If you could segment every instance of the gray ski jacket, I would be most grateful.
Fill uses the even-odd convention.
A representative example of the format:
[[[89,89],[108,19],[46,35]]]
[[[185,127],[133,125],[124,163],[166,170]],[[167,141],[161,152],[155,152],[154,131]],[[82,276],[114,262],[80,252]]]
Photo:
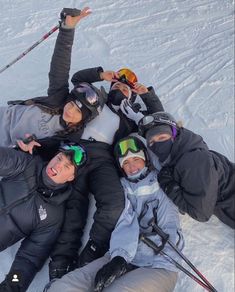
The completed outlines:
[[[155,170],[149,173],[145,178],[135,183],[123,178],[121,180],[124,190],[126,198],[125,208],[111,236],[110,249],[111,257],[120,256],[124,258],[129,263],[131,263],[139,267],[161,268],[172,271],[178,271],[176,267],[167,260],[161,254],[155,255],[153,250],[140,240],[139,237],[142,233],[159,245],[161,244],[161,237],[152,231],[152,227],[148,227],[148,223],[154,216],[158,225],[165,233],[169,234],[169,239],[181,250],[183,249],[184,241],[181,230],[177,208],[168,198],[159,186],[157,179],[157,171]],[[180,260],[175,252],[167,243],[163,250],[168,254],[179,262]]]

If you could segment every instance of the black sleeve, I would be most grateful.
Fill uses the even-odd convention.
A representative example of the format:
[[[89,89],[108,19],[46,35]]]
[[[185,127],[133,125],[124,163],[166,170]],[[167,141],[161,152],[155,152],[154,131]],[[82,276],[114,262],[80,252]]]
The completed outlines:
[[[125,201],[124,194],[116,168],[114,166],[114,162],[106,160],[99,168],[95,168],[89,175],[89,184],[91,191],[95,198],[96,202],[96,211],[94,215],[94,222],[91,229],[90,234],[90,238],[95,241],[97,245],[104,246],[109,246],[109,242],[111,234],[117,222],[124,207]]]
[[[205,151],[198,150],[189,153],[183,156],[181,161],[178,162],[174,171],[174,178],[180,186],[167,195],[179,208],[180,210],[185,212],[189,214],[193,219],[203,222],[208,221],[212,214],[213,214],[217,199],[218,189],[218,174],[215,168],[212,157]]]
[[[82,176],[77,181],[72,193],[68,200],[66,204],[65,217],[61,232],[51,254],[51,257],[53,260],[59,257],[66,257],[66,259],[73,259],[77,257],[79,248],[81,247],[81,239],[83,234],[83,230],[85,226],[87,218],[89,202],[88,196],[89,192],[86,187],[85,183],[86,182],[82,180]]]
[[[149,87],[148,90],[148,92],[144,94],[141,94],[140,96],[145,104],[147,109],[147,113],[145,114],[150,114],[161,111],[165,111],[164,110],[163,106],[159,98],[156,94],[153,87]]]
[[[25,292],[32,281],[35,275],[41,268],[48,257],[53,246],[57,238],[60,231],[60,227],[62,223],[63,216],[60,216],[60,220],[57,216],[57,221],[50,225],[40,226],[33,231],[29,237],[25,238],[22,242],[20,247],[16,255],[13,263],[9,272],[9,273],[19,272],[21,277],[21,284]],[[59,206],[56,207],[60,208]]]
[[[19,174],[20,173],[26,168],[28,164],[33,158],[30,154],[24,152],[18,151],[12,148],[2,147],[0,147],[0,176],[7,177]]]
[[[58,36],[56,42],[55,47],[50,66],[48,96],[56,98],[58,102],[63,102],[64,98],[68,96],[69,90],[69,75],[71,60],[71,55],[75,29],[66,29],[60,28]]]
[[[71,82],[75,85],[80,82],[84,82],[91,83],[100,81],[104,81],[100,78],[100,73],[103,72],[103,68],[101,67],[97,67],[93,68],[90,68],[82,70],[79,71],[75,73],[72,77]]]

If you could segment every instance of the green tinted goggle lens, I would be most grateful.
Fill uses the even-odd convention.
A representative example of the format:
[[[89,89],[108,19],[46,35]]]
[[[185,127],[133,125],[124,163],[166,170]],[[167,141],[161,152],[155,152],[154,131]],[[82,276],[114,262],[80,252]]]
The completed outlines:
[[[130,150],[132,152],[138,152],[139,150],[134,140],[135,139],[130,139],[126,140],[119,142],[119,146],[120,154],[121,156],[125,156],[128,151]]]
[[[72,145],[70,146],[65,146],[62,148],[66,150],[73,151],[74,153],[73,157],[74,163],[78,166],[79,166],[83,163],[84,155],[84,151],[81,147]]]

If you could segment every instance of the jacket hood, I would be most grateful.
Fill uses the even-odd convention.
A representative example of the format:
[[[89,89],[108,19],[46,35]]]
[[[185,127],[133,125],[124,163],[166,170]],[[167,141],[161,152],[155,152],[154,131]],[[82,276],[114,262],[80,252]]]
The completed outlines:
[[[169,164],[175,164],[184,153],[190,152],[196,149],[200,149],[209,150],[207,145],[203,140],[203,139],[200,135],[196,134],[189,130],[184,128],[181,128],[178,130],[178,134],[173,144],[173,146],[171,152],[171,156]]]

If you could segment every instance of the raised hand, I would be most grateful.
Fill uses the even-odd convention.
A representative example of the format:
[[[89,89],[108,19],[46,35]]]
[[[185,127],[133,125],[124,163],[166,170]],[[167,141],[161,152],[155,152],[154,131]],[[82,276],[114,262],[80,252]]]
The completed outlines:
[[[17,140],[17,143],[20,149],[25,152],[30,152],[28,153],[33,154],[33,149],[36,145],[36,147],[40,147],[42,145],[34,140],[31,140],[30,142],[30,138],[33,136],[30,134],[26,134],[25,136],[27,141],[27,139],[29,139],[29,142],[27,142],[24,140]]]
[[[72,9],[66,10],[66,8],[63,10],[66,15],[64,23],[67,28],[75,28],[78,22],[82,19],[86,17],[91,14],[92,11],[91,10],[89,7],[86,7],[80,11],[76,9]],[[65,12],[68,11],[67,13]]]
[[[146,86],[142,84],[136,82],[134,85],[134,88],[132,90],[133,92],[139,95],[143,94],[148,92],[148,90]]]
[[[120,75],[116,72],[112,71],[105,71],[100,73],[100,78],[107,81],[112,82],[114,82],[118,80],[119,76]]]

